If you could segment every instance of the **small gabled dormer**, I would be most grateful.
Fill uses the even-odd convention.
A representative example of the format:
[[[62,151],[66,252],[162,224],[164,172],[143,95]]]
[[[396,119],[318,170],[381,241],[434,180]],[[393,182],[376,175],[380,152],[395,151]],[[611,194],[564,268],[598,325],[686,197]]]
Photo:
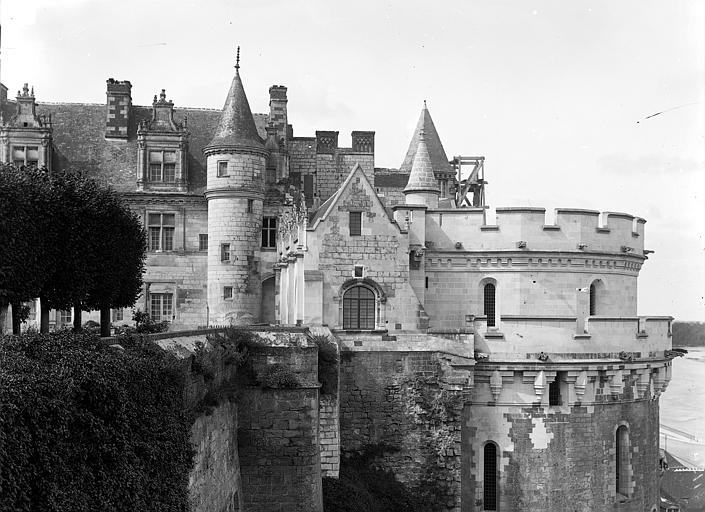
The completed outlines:
[[[26,165],[34,165],[51,169],[52,145],[52,132],[51,117],[37,115],[34,91],[29,89],[28,84],[25,83],[22,91],[18,91],[16,99],[17,113],[9,120],[0,117],[0,160],[4,163],[10,163],[20,167]]]
[[[167,101],[164,88],[158,98],[154,95],[152,118],[139,124],[137,135],[138,145],[138,160],[139,178],[137,184],[138,190],[182,192],[187,190],[188,186],[187,178],[188,174],[187,164],[188,136],[186,120],[182,123],[175,122],[173,109],[174,105],[172,101]]]

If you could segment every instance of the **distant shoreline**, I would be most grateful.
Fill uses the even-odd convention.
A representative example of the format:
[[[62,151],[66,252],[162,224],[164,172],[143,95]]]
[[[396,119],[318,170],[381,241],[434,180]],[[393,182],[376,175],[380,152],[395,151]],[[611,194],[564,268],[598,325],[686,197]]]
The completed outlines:
[[[672,327],[672,335],[673,333],[672,344],[673,347],[681,347],[685,348],[692,347],[705,347],[705,322],[692,322],[674,321]]]

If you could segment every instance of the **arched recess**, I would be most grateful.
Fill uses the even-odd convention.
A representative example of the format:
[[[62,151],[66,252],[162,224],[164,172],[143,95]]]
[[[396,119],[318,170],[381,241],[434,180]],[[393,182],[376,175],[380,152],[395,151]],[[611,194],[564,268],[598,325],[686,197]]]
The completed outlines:
[[[265,277],[262,282],[261,305],[261,316],[260,320],[262,323],[273,324],[275,323],[275,278],[273,274],[268,277]]]
[[[606,315],[607,313],[605,304],[606,294],[606,287],[604,281],[601,279],[593,279],[589,285],[588,312],[589,316]]]
[[[483,485],[483,498],[482,503],[484,511],[495,511],[499,510],[499,483],[500,479],[499,468],[499,449],[496,443],[489,441],[483,445],[482,453],[483,471],[482,479]]]
[[[480,281],[479,288],[479,293],[482,315],[487,317],[487,327],[498,327],[500,318],[499,314],[498,285],[496,279],[492,278],[485,278]]]
[[[366,278],[355,278],[348,280],[341,286],[339,296],[339,324],[343,329],[354,330],[375,330],[382,322],[382,309],[387,297],[382,287],[372,279]]]

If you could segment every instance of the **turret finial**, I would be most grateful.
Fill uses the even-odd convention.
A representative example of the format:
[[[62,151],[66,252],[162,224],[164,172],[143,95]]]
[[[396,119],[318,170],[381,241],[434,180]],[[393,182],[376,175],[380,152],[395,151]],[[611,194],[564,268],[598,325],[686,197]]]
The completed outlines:
[[[428,109],[427,108],[426,100],[424,98],[423,105],[424,103],[423,107],[424,109]]]
[[[236,63],[235,67],[238,71],[240,67],[239,63],[240,59],[240,47],[238,44],[237,51],[236,59]]]

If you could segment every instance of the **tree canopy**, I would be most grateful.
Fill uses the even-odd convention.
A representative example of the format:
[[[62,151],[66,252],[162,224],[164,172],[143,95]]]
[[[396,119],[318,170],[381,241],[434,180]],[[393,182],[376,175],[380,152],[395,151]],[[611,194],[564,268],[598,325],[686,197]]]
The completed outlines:
[[[57,309],[102,310],[133,305],[141,290],[146,248],[146,235],[137,217],[114,190],[88,177],[84,173],[70,171],[50,172],[45,169],[21,168],[8,165],[0,167],[0,306],[41,297],[44,307]]]

